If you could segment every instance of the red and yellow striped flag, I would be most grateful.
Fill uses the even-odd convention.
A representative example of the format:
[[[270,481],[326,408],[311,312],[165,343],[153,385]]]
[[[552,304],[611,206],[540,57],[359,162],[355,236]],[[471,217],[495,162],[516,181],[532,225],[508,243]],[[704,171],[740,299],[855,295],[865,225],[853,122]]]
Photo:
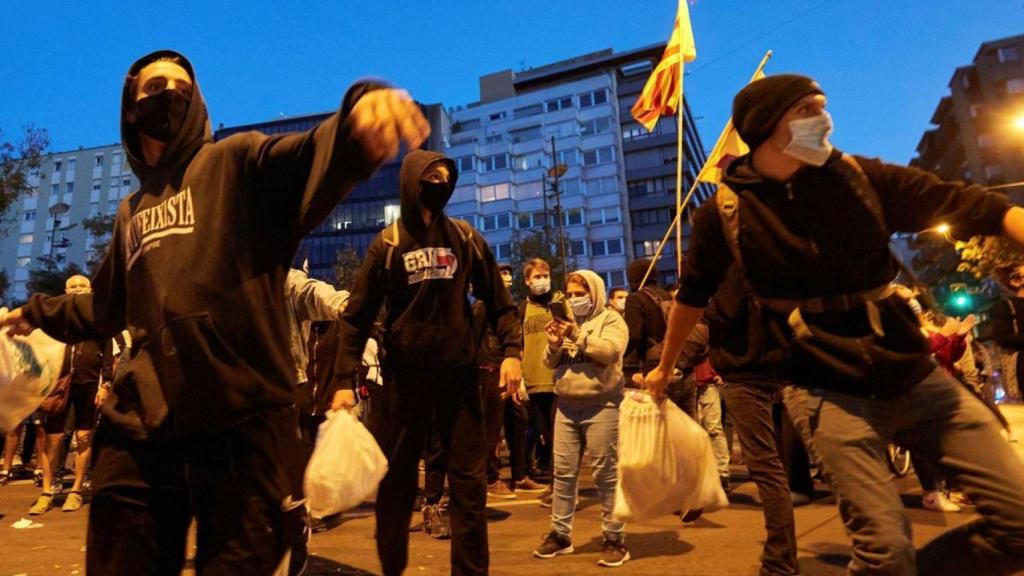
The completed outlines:
[[[719,185],[723,172],[733,160],[748,153],[750,148],[739,137],[731,118],[722,132],[696,180]],[[759,69],[750,82],[764,78],[765,74]]]
[[[686,0],[680,0],[676,19],[670,39],[660,60],[646,84],[640,96],[631,110],[632,116],[650,132],[662,114],[669,115],[676,113],[682,94],[680,57],[683,63],[693,61],[696,57],[696,50]]]

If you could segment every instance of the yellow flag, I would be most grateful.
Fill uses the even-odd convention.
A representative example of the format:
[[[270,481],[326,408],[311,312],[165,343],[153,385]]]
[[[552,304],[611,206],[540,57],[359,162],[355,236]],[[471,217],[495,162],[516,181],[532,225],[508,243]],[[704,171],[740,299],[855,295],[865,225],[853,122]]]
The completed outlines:
[[[650,76],[640,96],[631,110],[632,116],[649,131],[653,129],[661,115],[674,115],[682,96],[681,73],[681,58],[683,63],[693,61],[696,57],[696,50],[686,0],[680,0],[676,18],[672,33],[661,59]]]
[[[721,183],[722,174],[732,160],[748,153],[750,149],[741,139],[730,118],[726,126],[722,132],[696,180],[714,184]],[[755,81],[765,77],[764,72],[759,69],[751,81]]]

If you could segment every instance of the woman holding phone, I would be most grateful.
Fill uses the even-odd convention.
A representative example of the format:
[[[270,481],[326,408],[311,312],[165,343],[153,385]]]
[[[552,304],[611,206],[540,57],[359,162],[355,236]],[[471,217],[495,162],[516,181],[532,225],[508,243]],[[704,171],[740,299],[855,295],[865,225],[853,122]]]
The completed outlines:
[[[591,270],[577,270],[566,278],[565,300],[552,304],[552,321],[545,326],[548,344],[544,363],[555,370],[555,393],[558,398],[555,420],[554,463],[551,530],[533,555],[545,559],[574,552],[571,535],[578,490],[578,476],[584,448],[590,455],[602,511],[604,543],[600,566],[619,567],[630,558],[624,543],[624,525],[613,517],[616,476],[619,408],[624,392],[622,360],[628,339],[628,329],[622,316],[606,308],[604,281]]]

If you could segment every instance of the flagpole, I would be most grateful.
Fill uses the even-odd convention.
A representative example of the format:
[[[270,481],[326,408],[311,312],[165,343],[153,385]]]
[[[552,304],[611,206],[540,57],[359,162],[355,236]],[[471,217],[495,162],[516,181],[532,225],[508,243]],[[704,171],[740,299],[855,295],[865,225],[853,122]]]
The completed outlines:
[[[682,178],[684,159],[683,153],[684,119],[685,100],[684,95],[684,70],[685,56],[680,50],[679,61],[679,102],[677,106],[678,121],[677,126],[677,151],[676,188],[676,199],[677,213],[675,218],[676,234],[676,240],[677,280],[682,278],[682,222],[679,214],[683,208],[682,199]],[[687,0],[679,0],[683,3]]]
[[[681,215],[688,204],[701,181],[700,177],[708,169],[710,160],[716,156],[716,152],[724,145],[724,138],[730,129],[731,117],[724,128],[712,152],[707,158],[684,199],[680,200],[681,190],[681,173],[680,169],[682,160],[682,113],[680,112],[679,121],[680,127],[678,145],[679,157],[677,161],[677,210],[675,218],[663,236],[656,251],[640,284],[641,288],[645,285],[656,265],[674,229],[677,233],[677,279],[681,282],[682,274],[681,225]],[[768,50],[752,76],[751,81],[755,80],[761,73],[773,54],[773,50]],[[683,96],[681,90],[679,110],[683,109]],[[682,77],[680,81],[682,91]]]

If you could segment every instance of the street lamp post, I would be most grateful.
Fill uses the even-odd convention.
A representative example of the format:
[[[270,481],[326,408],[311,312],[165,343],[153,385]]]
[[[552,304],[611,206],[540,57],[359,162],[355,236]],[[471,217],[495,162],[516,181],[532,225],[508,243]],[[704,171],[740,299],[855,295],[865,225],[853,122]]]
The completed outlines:
[[[50,264],[56,267],[54,257],[54,249],[57,243],[57,233],[60,228],[61,222],[60,216],[67,213],[71,207],[67,204],[60,201],[49,208],[49,213],[53,219],[53,228],[51,232],[49,256]],[[65,248],[71,244],[65,239],[61,239],[61,248]]]
[[[558,231],[559,253],[564,273],[567,273],[566,245],[563,226],[564,221],[560,199],[560,194],[559,179],[568,171],[568,166],[564,164],[559,164],[556,151],[555,137],[552,135],[551,143],[552,167],[547,170],[546,176],[551,178],[552,189],[552,193],[555,200],[555,210],[557,221]],[[545,186],[544,194],[545,198],[545,230],[547,230],[547,191]]]

